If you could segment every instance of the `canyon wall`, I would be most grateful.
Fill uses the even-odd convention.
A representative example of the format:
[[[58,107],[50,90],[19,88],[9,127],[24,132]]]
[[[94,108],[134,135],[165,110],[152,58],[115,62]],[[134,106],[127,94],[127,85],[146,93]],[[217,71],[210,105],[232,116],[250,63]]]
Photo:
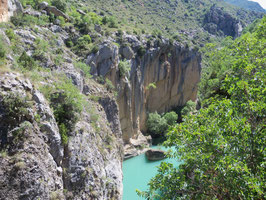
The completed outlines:
[[[110,79],[115,86],[118,92],[117,100],[119,107],[119,111],[122,133],[123,131],[123,139],[125,143],[130,143],[130,139],[136,139],[141,132],[146,132],[146,121],[148,113],[156,111],[160,113],[166,112],[179,106],[184,106],[188,100],[196,101],[197,95],[197,85],[200,79],[201,63],[201,58],[198,52],[183,46],[177,43],[171,44],[166,39],[159,42],[154,41],[153,45],[142,41],[133,36],[125,35],[123,39],[128,45],[119,47],[115,44],[107,41],[101,45],[98,53],[89,55],[86,63],[92,67],[92,74]],[[118,63],[126,59],[130,67],[129,73],[122,77],[120,68]],[[145,47],[145,52],[142,56],[139,49]]]

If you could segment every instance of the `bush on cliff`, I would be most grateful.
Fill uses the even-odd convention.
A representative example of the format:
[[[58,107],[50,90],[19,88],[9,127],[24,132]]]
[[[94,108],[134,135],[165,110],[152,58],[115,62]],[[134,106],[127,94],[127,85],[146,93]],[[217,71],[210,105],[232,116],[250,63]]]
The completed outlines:
[[[62,141],[63,144],[67,144],[68,140],[68,136],[71,131],[73,131],[74,128],[84,107],[85,103],[82,94],[81,95],[79,91],[72,83],[70,79],[64,78],[61,82],[55,83],[53,87],[49,86],[42,87],[42,91],[45,95],[50,101],[51,103],[50,104],[53,109],[54,115],[59,128],[60,133]]]

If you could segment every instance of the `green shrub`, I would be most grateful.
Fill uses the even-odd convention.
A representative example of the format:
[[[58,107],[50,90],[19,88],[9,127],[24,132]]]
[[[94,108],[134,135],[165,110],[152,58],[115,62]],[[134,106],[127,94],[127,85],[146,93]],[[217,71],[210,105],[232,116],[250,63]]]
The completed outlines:
[[[55,118],[58,125],[63,145],[64,144],[66,144],[68,140],[68,136],[70,132],[74,130],[75,125],[79,119],[80,113],[82,112],[84,105],[85,107],[85,102],[82,95],[78,89],[72,84],[71,80],[65,78],[62,81],[57,83],[52,87],[47,86],[42,88],[42,91],[49,100],[54,113]]]
[[[150,133],[153,137],[164,136],[164,135],[167,131],[169,127],[175,125],[177,121],[178,117],[178,115],[173,111],[167,113],[162,116],[156,112],[154,113],[150,113],[148,116],[147,122],[146,122],[148,133]]]
[[[169,126],[174,126],[172,125],[176,124],[178,117],[178,115],[173,111],[171,112],[166,113],[163,117],[166,121]]]
[[[33,57],[41,60],[42,59],[45,57],[45,53],[48,51],[49,43],[46,41],[39,38],[37,38],[34,43],[35,51],[34,49]]]
[[[186,103],[186,105],[182,108],[181,113],[182,117],[183,116],[187,115],[196,110],[196,103],[190,100]]]
[[[4,44],[2,36],[0,36],[0,60],[3,60],[5,58],[6,54],[6,45]]]
[[[19,66],[23,67],[24,69],[31,70],[37,67],[37,63],[35,61],[31,56],[27,55],[26,51],[25,50],[19,58],[17,62],[18,62]]]
[[[99,51],[99,49],[98,45],[95,44],[92,49],[91,52],[95,54]]]
[[[86,53],[90,50],[89,45],[91,42],[91,37],[89,35],[85,35],[81,37],[77,40],[77,44],[73,47],[73,51],[79,55],[85,54],[83,53],[86,52]]]
[[[26,15],[21,14],[23,15],[19,15],[11,17],[11,22],[16,26],[25,26],[36,25],[40,25],[40,26],[48,24],[50,21],[48,16],[47,15],[43,15],[39,17],[36,17],[29,15],[24,14]]]
[[[20,0],[21,3],[24,8],[28,6],[29,5],[35,9],[38,9],[38,7],[41,2],[44,2],[41,0]],[[46,1],[46,2],[50,3],[50,0]]]
[[[120,76],[123,77],[124,77],[130,72],[131,68],[130,64],[129,62],[125,60],[126,61],[120,61],[118,65],[119,71]]]
[[[105,82],[106,87],[108,91],[114,91],[115,89],[114,85],[112,83],[109,79],[106,79]]]
[[[85,77],[90,78],[91,77],[90,70],[90,66],[89,66],[86,64],[82,62],[78,62],[74,63],[75,66],[76,67],[82,70],[85,76]]]
[[[148,116],[147,123],[147,127],[148,131],[152,136],[156,136],[163,135],[166,131],[168,127],[167,122],[168,121],[156,112],[154,113],[150,113]]]
[[[108,17],[109,26],[108,24],[109,28],[118,28],[117,22],[115,18],[114,17],[110,17],[109,19]]]
[[[17,93],[9,93],[7,94],[1,98],[1,95],[0,98],[0,106],[4,111],[4,115],[2,119],[3,119],[8,126],[13,127],[14,127],[22,122],[26,120],[31,120],[29,119],[28,118],[29,114],[29,110],[32,106],[32,104],[27,97],[25,97]]]
[[[10,29],[7,29],[6,28],[5,33],[11,42],[15,40],[16,38],[16,34],[15,34],[13,29],[9,28]]]
[[[141,45],[137,51],[138,56],[143,57],[145,55],[146,51],[146,49],[142,46]]]
[[[65,1],[61,0],[52,0],[52,6],[56,6],[55,7],[63,12],[66,12],[67,5]]]

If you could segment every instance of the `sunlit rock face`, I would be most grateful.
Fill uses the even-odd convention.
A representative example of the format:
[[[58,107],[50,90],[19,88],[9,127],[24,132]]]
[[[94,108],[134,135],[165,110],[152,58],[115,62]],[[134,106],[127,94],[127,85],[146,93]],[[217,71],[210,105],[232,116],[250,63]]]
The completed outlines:
[[[111,42],[106,41],[100,48],[99,53],[89,55],[86,62],[91,66],[93,75],[102,76],[111,80],[118,90],[118,95],[117,99],[119,107],[119,112],[121,127],[123,134],[123,139],[125,143],[129,143],[131,138],[137,138],[140,132],[146,132],[146,124],[147,114],[155,111],[162,113],[183,105],[189,100],[195,101],[197,96],[197,85],[200,79],[201,63],[201,58],[198,52],[185,47],[178,43],[172,44],[165,40],[158,44],[151,46],[146,44],[133,37],[127,35],[123,37],[130,43],[135,55],[128,57],[131,69],[128,75],[122,76],[119,70],[119,62],[127,57],[119,54],[124,47],[120,47],[120,52],[118,47]],[[145,47],[145,52],[142,56],[137,53],[140,45]]]

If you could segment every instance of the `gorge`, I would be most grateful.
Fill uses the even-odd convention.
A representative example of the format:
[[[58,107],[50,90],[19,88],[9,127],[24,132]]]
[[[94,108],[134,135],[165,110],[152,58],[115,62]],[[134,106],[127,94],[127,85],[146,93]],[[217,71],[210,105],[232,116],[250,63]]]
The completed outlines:
[[[202,65],[202,48],[206,43],[217,40],[221,42],[224,36],[238,37],[245,26],[263,15],[233,8],[230,14],[219,0],[215,6],[212,1],[206,0],[193,2],[185,0],[145,1],[141,2],[116,0],[108,1],[50,0],[46,2],[27,0],[0,0],[0,151],[0,199],[43,200],[85,200],[92,199],[103,200],[130,199],[123,196],[123,160],[139,155],[151,145],[152,138],[148,135],[146,122],[149,114],[156,112],[162,114],[184,106],[189,101],[198,102],[198,85],[201,79]],[[142,155],[133,159],[142,159],[141,163],[134,163],[143,169],[147,163]],[[156,162],[145,168],[144,172],[155,171]],[[145,17],[151,16],[149,20],[137,14],[130,14],[137,8]],[[195,8],[204,10],[203,14],[196,13]],[[131,169],[130,174],[134,175],[134,165],[130,164]],[[243,20],[238,19],[243,14]],[[154,20],[153,25],[148,24]],[[147,25],[147,30],[142,27]]]

